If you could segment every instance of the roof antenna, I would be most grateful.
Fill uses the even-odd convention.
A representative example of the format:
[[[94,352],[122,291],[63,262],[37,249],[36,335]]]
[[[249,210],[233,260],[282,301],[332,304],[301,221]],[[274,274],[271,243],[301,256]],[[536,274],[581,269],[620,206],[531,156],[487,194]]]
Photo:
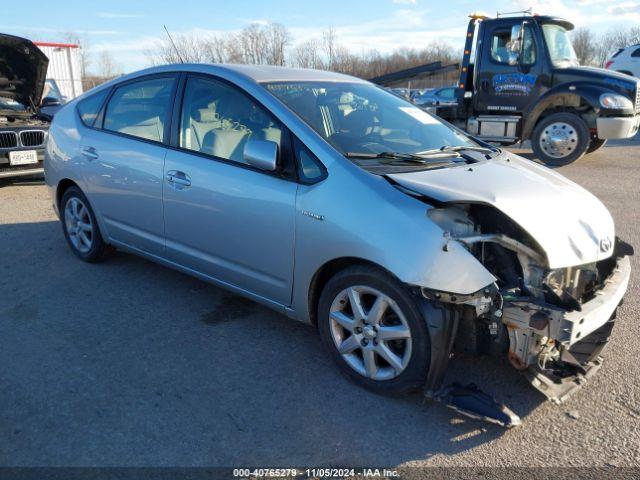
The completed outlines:
[[[166,25],[163,25],[163,27],[180,61],[180,63],[184,64],[185,63],[182,57],[167,28]]]

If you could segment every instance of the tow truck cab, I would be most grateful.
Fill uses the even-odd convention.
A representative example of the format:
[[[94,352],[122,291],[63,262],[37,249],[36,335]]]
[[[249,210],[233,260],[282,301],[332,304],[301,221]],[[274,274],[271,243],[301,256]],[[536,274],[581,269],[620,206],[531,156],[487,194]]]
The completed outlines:
[[[580,66],[572,46],[569,33],[575,27],[568,21],[557,17],[532,15],[489,18],[479,15],[472,15],[469,24],[457,91],[457,106],[438,108],[438,115],[486,141],[508,144],[531,139],[534,152],[544,163],[563,166],[600,147],[609,139],[633,137],[636,133],[640,123],[640,82],[634,77],[604,69]]]

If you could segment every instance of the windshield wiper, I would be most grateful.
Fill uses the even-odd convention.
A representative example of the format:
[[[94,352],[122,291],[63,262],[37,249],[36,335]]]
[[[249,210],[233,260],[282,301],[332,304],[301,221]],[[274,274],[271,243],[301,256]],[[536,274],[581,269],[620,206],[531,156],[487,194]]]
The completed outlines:
[[[432,152],[421,152],[417,154],[393,152],[381,152],[377,153],[361,152],[347,152],[343,155],[348,158],[365,159],[386,159],[408,161],[416,163],[430,163],[434,160],[426,157],[436,154],[440,156],[448,154],[457,156],[456,152],[452,151],[450,152],[437,150]]]
[[[461,146],[444,146],[438,149],[429,150],[421,152],[417,152],[416,156],[417,155],[428,155],[440,153],[451,153],[463,151],[475,151],[483,153],[495,153],[501,151],[498,149],[494,149],[486,147],[476,146]]]

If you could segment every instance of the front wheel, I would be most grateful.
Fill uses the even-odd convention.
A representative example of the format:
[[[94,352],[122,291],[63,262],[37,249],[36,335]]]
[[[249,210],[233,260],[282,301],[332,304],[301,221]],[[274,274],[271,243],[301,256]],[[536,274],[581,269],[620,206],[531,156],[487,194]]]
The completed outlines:
[[[406,393],[422,387],[426,381],[430,360],[430,341],[427,325],[412,295],[404,285],[384,271],[369,266],[358,266],[346,269],[335,275],[326,285],[321,295],[318,310],[318,328],[324,345],[343,372],[358,384],[381,393],[394,394]]]
[[[560,166],[567,165],[581,158],[586,152],[589,146],[590,140],[589,130],[585,122],[576,114],[565,112],[552,114],[542,119],[536,126],[533,132],[531,140],[533,151],[537,158],[547,165],[554,166]]]

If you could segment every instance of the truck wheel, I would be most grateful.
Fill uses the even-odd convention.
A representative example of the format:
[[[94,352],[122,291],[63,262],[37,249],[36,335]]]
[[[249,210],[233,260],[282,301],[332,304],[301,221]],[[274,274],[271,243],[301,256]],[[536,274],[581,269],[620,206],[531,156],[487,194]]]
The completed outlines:
[[[425,384],[430,364],[430,339],[427,324],[413,296],[401,282],[382,270],[368,266],[354,266],[341,271],[329,280],[320,297],[318,309],[318,329],[323,343],[341,370],[353,381],[378,393],[400,394],[419,389]]]
[[[603,147],[606,144],[607,140],[605,139],[600,139],[596,137],[592,139],[586,152],[588,154],[596,151]]]
[[[531,140],[533,151],[537,158],[547,165],[556,166],[561,166],[569,164],[582,157],[586,152],[589,146],[590,138],[589,130],[586,124],[579,116],[572,113],[561,112],[549,115],[541,120],[534,129]]]

